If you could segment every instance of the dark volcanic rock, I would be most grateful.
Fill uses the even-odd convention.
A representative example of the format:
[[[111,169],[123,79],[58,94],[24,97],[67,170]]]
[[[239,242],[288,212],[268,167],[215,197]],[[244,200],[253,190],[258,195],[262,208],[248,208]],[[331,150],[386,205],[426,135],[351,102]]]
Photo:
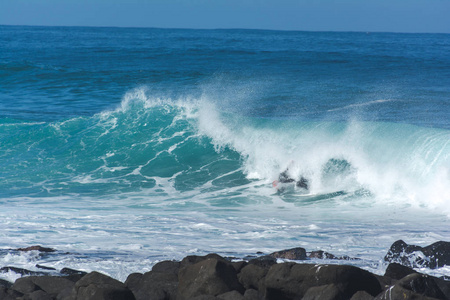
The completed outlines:
[[[433,277],[434,280],[440,289],[443,293],[445,296],[446,294],[447,299],[450,299],[450,281],[441,279],[442,278],[435,278]]]
[[[400,280],[394,285],[382,293],[376,298],[377,300],[400,299],[441,299],[443,300],[448,299],[440,289],[432,277],[417,273],[407,275],[407,276]]]
[[[69,268],[64,268],[60,270],[60,273],[64,275],[85,275],[89,273],[83,271],[71,269]]]
[[[262,290],[264,281],[263,283],[264,278],[268,272],[269,268],[269,267],[264,268],[254,264],[248,264],[248,265],[244,267],[238,275],[239,282],[242,284],[245,289],[249,289]]]
[[[51,271],[56,271],[56,269],[51,267],[44,266],[42,265],[36,264],[36,267],[40,269]]]
[[[347,265],[303,264],[291,262],[276,264],[277,258],[297,260],[307,256],[304,248],[295,248],[277,252],[248,261],[232,262],[216,254],[211,254],[204,256],[189,256],[180,261],[163,261],[154,265],[151,272],[130,274],[124,283],[97,272],[88,273],[66,268],[61,270],[60,276],[48,276],[57,274],[53,268],[48,268],[50,272],[37,272],[11,267],[0,268],[3,273],[11,271],[27,276],[17,279],[13,285],[7,281],[0,282],[0,299],[43,300],[53,299],[60,300],[148,300],[229,300],[267,300],[310,299],[349,300],[394,299],[421,299],[425,300],[450,299],[450,281],[421,274],[399,263],[391,263],[387,268],[384,276],[375,275],[356,267]],[[427,262],[432,264],[433,259],[440,259],[446,255],[446,244],[441,242],[425,247],[420,247],[397,241],[387,255],[388,259],[395,259],[411,261],[409,254],[413,253],[414,258],[422,258],[421,263]],[[322,251],[309,252],[310,257],[322,259],[343,259]],[[37,274],[47,276],[28,276]],[[435,265],[440,265],[436,260]]]
[[[205,260],[208,259],[216,259],[221,261],[228,262],[226,259],[219,255],[214,253],[203,256],[197,256],[195,255],[187,256],[181,260],[180,268],[183,268],[189,265],[192,265]]]
[[[310,258],[327,259],[337,259],[339,258],[330,253],[322,251],[323,250],[319,250],[317,251],[313,251],[308,253],[308,257]]]
[[[245,261],[239,261],[237,262],[232,262],[231,264],[235,269],[238,274],[246,265],[247,265],[249,264]]]
[[[64,278],[65,278],[73,282],[77,282],[79,280],[88,273],[83,271],[76,270],[68,268],[63,268],[62,270],[61,268],[60,274],[64,276]]]
[[[91,272],[86,275],[77,282],[72,290],[71,297],[68,299],[85,300],[134,300],[135,298],[132,292],[121,282],[110,277],[97,272]]]
[[[265,278],[265,293],[266,299],[301,299],[305,294],[309,288],[314,287],[334,284],[339,291],[339,295],[345,299],[350,299],[354,293],[361,290],[375,296],[381,292],[381,287],[378,281],[374,275],[364,270],[352,266],[338,265],[316,265],[288,263],[283,263],[272,266]]]
[[[275,252],[268,255],[274,258],[288,259],[291,260],[306,260],[306,250],[303,248],[297,247],[299,248],[294,248]]]
[[[372,300],[375,298],[366,292],[364,291],[363,291],[359,291],[355,293],[350,300]]]
[[[244,299],[247,300],[258,300],[262,299],[257,291],[253,289],[247,289],[244,294]]]
[[[130,289],[135,295],[136,298],[136,294],[134,292],[134,290],[138,290],[140,288],[141,282],[143,275],[142,273],[133,273],[129,275],[124,283],[126,287]]]
[[[209,258],[194,264],[187,264],[181,268],[178,275],[179,279],[178,291],[177,296],[177,300],[191,299],[197,296],[206,295],[216,296],[233,290],[238,290],[241,294],[245,291],[239,282],[237,276],[236,271],[230,263],[222,259]]]
[[[14,283],[11,289],[16,291],[22,294],[29,294],[35,291],[41,289],[33,282],[32,278],[28,277],[24,277],[17,279]]]
[[[32,246],[24,248],[19,248],[15,250],[20,251],[26,251],[24,252],[31,251],[36,251],[49,253],[53,252],[57,252],[56,251],[55,249],[43,247],[39,245],[34,245],[36,246]]]
[[[202,295],[189,299],[192,300],[220,300],[220,299],[214,296],[210,295]]]
[[[417,272],[410,268],[397,263],[393,263],[389,264],[386,270],[384,275],[393,279],[399,280],[410,274],[414,273],[418,273]]]
[[[346,298],[344,298],[340,289],[333,284],[328,284],[330,285],[326,285],[314,287],[309,288],[306,293],[302,299],[303,300],[335,300],[340,299],[344,300]]]
[[[66,289],[70,290],[75,286],[74,282],[69,280],[64,277],[52,276],[38,276],[36,277],[32,277],[32,280],[34,284],[35,284],[49,295],[52,297],[56,298],[57,295],[61,292]]]
[[[19,268],[8,266],[6,267],[2,267],[0,270],[1,273],[11,272],[10,271],[21,275],[30,276],[47,275],[47,273],[43,272],[30,271],[30,270]]]
[[[218,299],[223,300],[245,300],[244,296],[240,293],[234,290],[217,296]]]
[[[166,261],[155,265],[151,271],[144,274],[136,273],[130,274],[125,282],[125,284],[133,293],[137,300],[151,299],[158,300],[175,299],[178,285],[178,269],[180,264],[176,262]]]
[[[63,277],[53,276],[32,276],[28,277],[24,277],[17,279],[12,288],[12,289],[28,296],[26,297],[31,297],[32,293],[34,296],[32,297],[47,297],[56,298],[58,294],[65,290],[71,290],[75,285],[75,283]],[[36,291],[40,291],[44,291],[46,296],[42,293],[35,293]]]
[[[180,262],[176,261],[163,261],[154,265],[152,269],[153,272],[168,273],[177,275],[179,271],[181,264]]]
[[[247,263],[251,264],[256,265],[263,268],[268,268],[277,263],[277,261],[274,257],[266,255],[267,256],[262,256],[251,260]]]
[[[14,284],[6,280],[0,279],[0,287],[10,288],[10,287]]]
[[[432,269],[442,267],[446,265],[450,265],[450,242],[446,242],[440,241],[425,247],[422,247],[414,245],[410,245],[399,239],[398,241],[394,242],[385,257],[385,261],[398,263],[410,267],[426,267]]]
[[[54,298],[49,295],[49,294],[42,290],[38,290],[29,294],[24,297],[25,299],[36,300],[53,300]]]
[[[353,258],[346,255],[339,257],[336,256],[330,253],[320,250],[316,251],[308,252],[307,255],[308,258],[325,259],[345,260],[359,260],[359,258]]]
[[[0,299],[5,300],[14,300],[22,296],[23,296],[23,294],[11,289],[8,289],[4,287],[0,287]]]

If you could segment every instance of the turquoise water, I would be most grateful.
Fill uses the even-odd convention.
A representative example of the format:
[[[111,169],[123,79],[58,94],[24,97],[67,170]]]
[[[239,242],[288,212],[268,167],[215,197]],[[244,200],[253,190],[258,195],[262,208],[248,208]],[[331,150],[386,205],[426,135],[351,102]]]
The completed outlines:
[[[214,252],[236,256],[300,246],[310,251],[319,249],[361,258],[357,265],[381,273],[385,265],[380,261],[396,238],[422,245],[450,238],[450,124],[448,120],[450,87],[450,37],[444,34],[419,34],[292,32],[247,30],[197,30],[0,26],[0,148],[0,187],[2,264],[32,267],[38,262],[51,266],[101,270],[121,280],[131,272],[144,271],[160,259],[179,259],[186,255]],[[291,187],[280,194],[271,184],[287,168],[293,178],[306,177],[309,190]],[[49,257],[13,254],[6,249],[40,244],[63,251]],[[448,267],[433,272],[448,274]]]

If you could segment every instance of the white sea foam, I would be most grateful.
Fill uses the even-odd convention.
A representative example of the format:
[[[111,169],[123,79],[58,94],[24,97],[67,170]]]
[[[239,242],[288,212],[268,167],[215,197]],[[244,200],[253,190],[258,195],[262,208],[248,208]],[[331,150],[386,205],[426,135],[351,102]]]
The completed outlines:
[[[449,191],[450,183],[448,175],[450,146],[449,147],[450,134],[444,131],[429,129],[421,129],[412,125],[352,122],[347,124],[338,123],[296,124],[274,126],[258,128],[244,122],[236,125],[226,121],[214,104],[206,102],[199,109],[198,120],[199,132],[211,138],[218,152],[227,146],[241,154],[244,160],[244,168],[248,177],[270,181],[276,178],[278,173],[288,168],[292,176],[298,178],[303,175],[310,180],[311,192],[315,194],[326,193],[340,190],[353,191],[363,188],[376,196],[375,200],[386,202],[400,202],[400,204],[436,207],[449,213],[450,202]],[[340,174],[337,169],[333,181],[324,177],[324,167],[332,160],[340,160],[349,164],[351,169],[347,174]]]

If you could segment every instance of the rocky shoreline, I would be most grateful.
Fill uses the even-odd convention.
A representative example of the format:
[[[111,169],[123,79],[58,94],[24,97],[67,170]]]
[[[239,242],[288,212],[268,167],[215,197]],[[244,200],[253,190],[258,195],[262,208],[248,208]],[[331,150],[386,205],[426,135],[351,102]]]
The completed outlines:
[[[206,300],[261,300],[308,299],[342,300],[391,299],[450,299],[450,281],[448,276],[439,278],[419,273],[412,269],[418,267],[437,268],[450,265],[450,242],[438,242],[426,247],[409,245],[402,241],[396,241],[391,247],[384,258],[389,264],[384,275],[380,276],[354,266],[346,265],[297,263],[293,261],[306,261],[311,258],[322,259],[351,260],[357,258],[339,257],[323,251],[306,252],[303,248],[288,249],[253,258],[249,257],[242,260],[227,258],[214,254],[203,256],[188,256],[180,261],[165,261],[157,263],[150,272],[130,274],[124,283],[98,272],[88,273],[67,268],[61,269],[56,277],[46,271],[57,271],[43,266],[37,266],[43,272],[38,272],[6,266],[1,268],[0,272],[13,272],[24,275],[13,283],[0,280],[0,299],[47,300],[53,299],[64,300],[86,299],[95,300],[149,300],[185,300],[189,299]],[[56,250],[39,246],[16,249],[18,251],[28,251],[51,252]]]

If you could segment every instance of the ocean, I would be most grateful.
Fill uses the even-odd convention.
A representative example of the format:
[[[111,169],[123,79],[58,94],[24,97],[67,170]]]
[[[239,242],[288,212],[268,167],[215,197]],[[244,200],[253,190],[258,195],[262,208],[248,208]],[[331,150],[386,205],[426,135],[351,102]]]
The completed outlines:
[[[155,262],[211,253],[237,258],[296,247],[354,257],[360,260],[324,262],[352,264],[382,275],[387,265],[383,258],[392,243],[399,239],[422,246],[450,238],[450,34],[424,34],[242,30],[209,30],[124,28],[0,26],[0,266],[14,266],[35,270],[37,264],[59,269],[66,267],[88,271],[97,270],[123,281],[129,273],[149,271]],[[294,180],[306,178],[308,189],[291,185],[279,191],[272,184],[285,169]],[[19,253],[10,249],[39,245],[59,250],[53,254]],[[450,266],[438,269],[420,271],[435,275],[450,275]],[[11,272],[0,274],[1,278],[13,280],[20,275]]]

